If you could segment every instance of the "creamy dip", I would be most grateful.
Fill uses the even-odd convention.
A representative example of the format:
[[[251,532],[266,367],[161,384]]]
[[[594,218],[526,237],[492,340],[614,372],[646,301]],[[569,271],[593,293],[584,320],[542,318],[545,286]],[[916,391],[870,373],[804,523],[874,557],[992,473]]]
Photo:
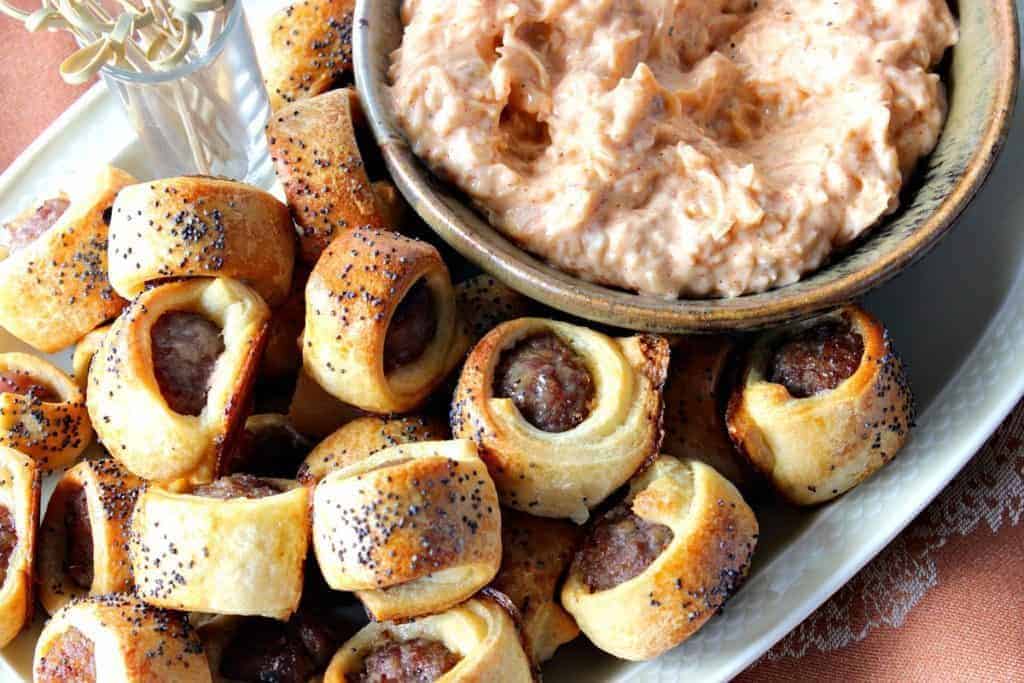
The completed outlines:
[[[931,70],[957,38],[957,26],[944,0],[404,0],[404,42],[393,55],[391,93],[400,121],[418,154],[439,174],[469,194],[497,228],[553,264],[590,280],[662,296],[736,296],[794,282],[897,207],[900,187],[918,159],[933,149],[947,111],[943,84]]]

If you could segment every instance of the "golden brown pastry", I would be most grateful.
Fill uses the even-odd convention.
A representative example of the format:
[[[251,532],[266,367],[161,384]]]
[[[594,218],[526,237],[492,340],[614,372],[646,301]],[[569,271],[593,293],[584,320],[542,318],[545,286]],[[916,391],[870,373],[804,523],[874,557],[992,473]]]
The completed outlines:
[[[323,439],[348,422],[366,414],[362,411],[337,399],[320,386],[305,370],[300,370],[288,412],[288,418],[298,431],[308,436]]]
[[[705,462],[740,488],[745,489],[752,484],[753,472],[742,456],[738,453],[729,436],[724,417],[729,397],[730,379],[730,362],[737,344],[726,336],[687,335],[672,340],[671,360],[663,396],[665,436],[661,452],[682,459],[692,458]]]
[[[337,399],[370,412],[398,413],[416,410],[440,384],[463,356],[468,340],[456,311],[454,294],[447,269],[434,246],[390,232],[357,228],[337,238],[324,253],[310,277],[306,291],[306,321],[303,352],[304,366],[310,376]]]
[[[72,371],[74,381],[85,395],[88,385],[88,375],[93,360],[106,334],[112,326],[108,325],[93,330],[80,340],[75,347],[72,359]]]
[[[536,306],[529,299],[508,287],[490,275],[482,274],[459,283],[455,286],[457,308],[474,343],[498,325],[514,319],[529,316]]]
[[[332,660],[324,677],[324,683],[344,683],[367,680],[381,681],[434,680],[440,683],[528,683],[534,680],[529,662],[521,644],[515,623],[510,615],[498,602],[487,597],[480,597],[436,615],[424,617],[405,623],[370,623],[340,648]]]
[[[152,486],[140,494],[134,511],[129,549],[138,596],[150,604],[181,610],[287,619],[297,608],[302,591],[304,562],[307,554],[309,530],[309,490],[293,481],[235,474],[195,488],[188,494],[176,494]]]
[[[80,462],[62,477],[48,503],[40,534],[37,569],[40,589],[40,601],[48,613],[53,614],[71,600],[89,595],[131,591],[132,584],[131,570],[127,544],[132,512],[142,481],[128,472],[110,457]]]
[[[492,584],[493,588],[508,596],[521,615],[521,625],[527,651],[533,664],[538,665],[550,659],[558,647],[575,639],[580,631],[574,620],[556,600],[561,579],[571,561],[581,534],[580,528],[568,521],[539,518],[511,510],[502,510],[502,542],[503,556],[500,570]]]
[[[357,629],[332,612],[304,605],[286,622],[260,617],[216,616],[197,626],[215,681],[270,681],[282,683],[317,681],[344,640],[352,635]]]
[[[373,190],[384,225],[400,232],[411,214],[411,209],[395,185],[388,180],[371,181]]]
[[[385,207],[368,178],[356,140],[352,111],[359,103],[354,90],[342,89],[285,106],[272,118],[267,128],[268,142],[278,177],[281,181],[298,230],[302,259],[313,265],[334,238],[348,230],[363,227],[395,229],[399,226],[386,222],[383,211]]]
[[[598,648],[627,660],[650,660],[686,640],[717,612],[745,579],[758,535],[758,525],[753,513],[734,486],[710,467],[698,461],[682,461],[663,455],[647,470],[631,482],[626,500],[595,521],[575,558],[562,591],[562,604],[575,618],[581,630]]]
[[[133,185],[122,190],[114,205],[109,235],[110,282],[118,293],[129,299],[136,297],[151,283],[181,277],[216,277],[236,279],[253,288],[272,307],[282,302],[289,292],[294,264],[294,231],[287,207],[269,194],[249,185],[225,179],[199,176],[171,178]]]
[[[185,615],[149,606],[129,594],[105,594],[73,602],[61,609],[47,622],[36,645],[33,669],[34,683],[151,683],[158,681],[173,681],[177,683],[210,683],[211,676],[201,643]]]
[[[260,61],[272,110],[277,110],[286,104],[312,97],[336,87],[350,77],[352,66],[352,18],[355,0],[304,0],[294,3],[276,13],[268,26],[269,44]]]
[[[216,477],[222,466],[220,462],[244,424],[244,411],[262,351],[269,310],[257,293],[230,279],[193,279],[166,284],[146,291],[135,300],[107,334],[91,367],[87,403],[100,440],[129,471],[145,479],[171,484],[182,481],[207,482]]]
[[[291,290],[287,298],[271,311],[271,318],[268,328],[266,346],[261,363],[259,373],[261,381],[273,382],[296,376],[301,367],[301,357],[300,339],[305,321],[305,303],[304,292],[309,273],[305,267],[300,266],[295,269]]]
[[[405,619],[444,610],[470,597],[494,578],[501,560],[500,514],[494,485],[472,442],[466,440],[411,443],[388,448],[329,474],[316,486],[313,496],[313,542],[319,566],[328,585],[336,590],[353,590],[376,620]]]
[[[13,449],[0,446],[0,648],[6,646],[31,621],[33,612],[34,564],[34,552],[36,543],[41,480],[39,468],[33,459]]]
[[[22,353],[0,353],[0,446],[13,448],[35,459],[44,470],[48,471],[69,465],[81,454],[91,441],[93,432],[88,417],[84,398],[80,389],[64,372],[45,360]]]
[[[828,501],[857,485],[896,455],[907,439],[914,417],[913,397],[901,363],[882,324],[859,307],[852,304],[823,317],[762,335],[750,351],[746,370],[731,399],[727,416],[729,431],[738,448],[784,497],[796,504],[807,505]]]
[[[662,408],[661,393],[670,354],[666,339],[648,334],[617,340],[587,328],[539,318],[523,318],[500,325],[485,336],[472,351],[462,371],[451,412],[452,434],[476,441],[496,483],[504,505],[542,517],[569,517],[581,523],[595,507],[655,456],[661,441]]]
[[[95,175],[85,175],[79,184],[38,203],[0,228],[0,324],[14,335],[43,352],[53,353],[75,343],[93,329],[119,313],[127,303],[112,290],[107,271],[107,245],[111,206],[120,189],[137,181],[117,168],[104,166]]]
[[[329,473],[360,461],[384,449],[403,444],[426,441],[439,441],[449,439],[450,433],[447,424],[439,418],[423,416],[411,416],[388,418],[365,416],[349,422],[315,447],[299,468],[298,480],[307,485],[314,485]]]

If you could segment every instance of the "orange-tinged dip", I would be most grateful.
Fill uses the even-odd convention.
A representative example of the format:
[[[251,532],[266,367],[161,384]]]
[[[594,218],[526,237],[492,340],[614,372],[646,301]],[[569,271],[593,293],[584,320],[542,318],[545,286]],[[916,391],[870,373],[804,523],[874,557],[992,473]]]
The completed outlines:
[[[919,158],[932,151],[946,115],[944,85],[932,70],[957,37],[957,26],[944,0],[405,0],[402,10],[405,32],[402,45],[393,55],[391,92],[398,117],[416,151],[439,174],[467,192],[500,230],[556,266],[594,281],[665,297],[735,296],[792,283],[897,208],[900,188]]]

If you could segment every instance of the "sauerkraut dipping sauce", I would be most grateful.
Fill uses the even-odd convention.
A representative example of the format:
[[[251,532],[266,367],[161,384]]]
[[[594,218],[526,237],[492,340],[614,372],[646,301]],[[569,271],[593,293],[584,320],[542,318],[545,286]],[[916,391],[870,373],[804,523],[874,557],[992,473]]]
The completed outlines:
[[[390,91],[397,116],[415,150],[438,174],[466,192],[499,230],[554,265],[588,280],[669,298],[735,296],[792,283],[897,208],[900,188],[919,159],[933,149],[947,113],[944,87],[934,68],[959,34],[944,0],[407,0],[401,6],[405,30],[402,45],[393,55]]]

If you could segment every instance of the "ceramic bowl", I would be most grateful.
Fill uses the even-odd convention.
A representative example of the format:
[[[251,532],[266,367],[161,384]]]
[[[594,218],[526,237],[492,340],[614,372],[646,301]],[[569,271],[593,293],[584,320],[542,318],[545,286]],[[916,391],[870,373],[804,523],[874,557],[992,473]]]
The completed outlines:
[[[597,285],[561,271],[527,252],[489,225],[458,191],[436,178],[414,155],[396,122],[386,87],[390,55],[401,42],[400,0],[358,0],[356,12],[354,44],[356,79],[372,129],[396,182],[411,206],[440,236],[466,258],[515,289],[550,306],[590,320],[631,329],[667,332],[742,331],[809,316],[856,298],[887,281],[928,252],[950,228],[984,182],[1007,137],[1019,75],[1018,28],[1014,0],[975,0],[959,3],[960,41],[948,59],[949,116],[935,151],[920,166],[913,182],[904,190],[901,209],[823,267],[797,283],[762,293],[727,299],[667,300]]]

